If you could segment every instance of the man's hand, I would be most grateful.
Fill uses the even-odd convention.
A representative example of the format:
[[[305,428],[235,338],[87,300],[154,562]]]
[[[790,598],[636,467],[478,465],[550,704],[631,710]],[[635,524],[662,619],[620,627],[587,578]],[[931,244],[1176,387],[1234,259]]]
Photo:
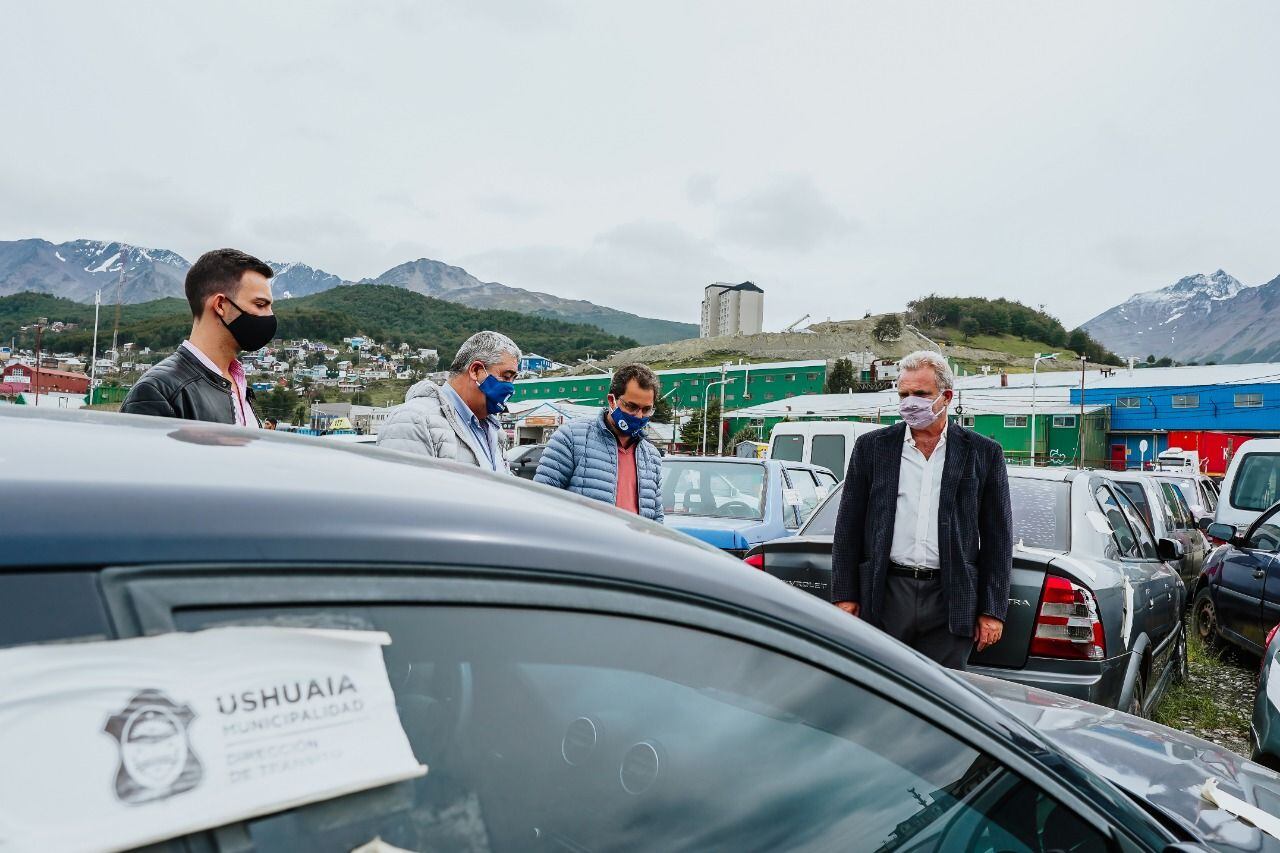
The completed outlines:
[[[978,617],[974,638],[977,648],[979,652],[996,643],[1001,639],[1003,627],[1002,621],[990,616],[983,615]]]
[[[836,606],[843,611],[848,614],[855,617],[859,616],[860,607],[857,602],[845,601],[836,602]]]

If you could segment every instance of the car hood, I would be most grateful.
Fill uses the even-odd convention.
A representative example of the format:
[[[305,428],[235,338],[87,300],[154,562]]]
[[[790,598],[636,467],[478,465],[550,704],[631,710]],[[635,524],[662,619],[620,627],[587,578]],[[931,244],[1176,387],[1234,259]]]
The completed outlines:
[[[1220,850],[1280,850],[1280,841],[1205,801],[1198,792],[1205,780],[1216,778],[1219,790],[1280,816],[1280,776],[1266,768],[1198,737],[1116,710],[1023,685],[966,672],[962,677],[1069,755],[1109,781],[1182,822],[1207,843]]]
[[[722,549],[740,549],[749,547],[770,535],[765,524],[757,520],[677,515],[666,515],[664,521],[666,526],[694,537]]]

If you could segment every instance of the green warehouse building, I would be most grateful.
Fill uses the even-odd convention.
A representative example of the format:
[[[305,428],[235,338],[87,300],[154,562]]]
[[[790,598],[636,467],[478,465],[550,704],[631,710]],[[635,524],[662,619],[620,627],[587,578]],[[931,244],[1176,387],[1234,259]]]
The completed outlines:
[[[734,364],[725,369],[724,402],[725,411],[761,403],[770,403],[804,395],[821,394],[826,380],[827,363],[823,360],[752,364]],[[611,376],[602,374],[546,377],[516,381],[512,402],[564,400],[587,404],[605,404]],[[710,393],[712,401],[720,401],[721,366],[691,368],[659,370],[663,395],[674,409],[688,411],[701,409]]]

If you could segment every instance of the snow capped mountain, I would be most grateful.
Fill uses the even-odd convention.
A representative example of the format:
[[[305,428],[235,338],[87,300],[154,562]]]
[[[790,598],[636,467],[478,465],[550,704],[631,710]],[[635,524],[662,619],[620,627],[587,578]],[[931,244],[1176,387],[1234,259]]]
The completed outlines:
[[[184,298],[184,280],[191,263],[173,251],[91,240],[76,240],[56,245],[40,238],[0,242],[0,297],[23,292],[45,293],[91,304],[96,290],[102,290],[103,303],[114,303],[124,268],[122,298],[125,303],[140,303],[166,297]],[[642,317],[595,304],[478,280],[464,269],[426,258],[401,264],[376,277],[364,279],[359,284],[388,284],[470,307],[500,309],[596,325],[610,333],[632,337],[642,343],[659,343],[697,336],[697,325]],[[352,283],[335,275],[299,262],[268,262],[274,271],[273,290],[278,298],[302,297]]]
[[[1137,294],[1085,323],[1083,328],[1118,355],[1144,358],[1148,355],[1167,356],[1179,361],[1239,362],[1256,358],[1269,347],[1272,334],[1265,328],[1257,331],[1250,337],[1241,337],[1244,327],[1258,319],[1257,311],[1269,312],[1273,297],[1280,297],[1280,278],[1261,286],[1247,285],[1220,269],[1210,275],[1198,274],[1185,277],[1164,288]],[[1272,312],[1264,325],[1272,326],[1279,317]],[[1276,343],[1280,345],[1280,334],[1276,334]]]

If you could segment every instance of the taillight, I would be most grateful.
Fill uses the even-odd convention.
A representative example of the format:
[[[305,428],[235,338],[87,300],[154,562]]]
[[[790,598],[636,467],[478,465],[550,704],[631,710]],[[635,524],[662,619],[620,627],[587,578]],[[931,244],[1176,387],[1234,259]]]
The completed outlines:
[[[755,568],[763,570],[764,568],[764,558],[763,553],[750,554],[743,559],[745,563]]]
[[[1030,655],[1046,657],[1099,660],[1106,658],[1104,633],[1095,598],[1091,591],[1059,576],[1047,575],[1041,596],[1030,651]]]
[[[1260,662],[1259,679],[1266,666],[1268,655],[1272,641],[1280,628],[1280,623],[1270,629],[1266,636],[1264,647],[1264,653]]]

